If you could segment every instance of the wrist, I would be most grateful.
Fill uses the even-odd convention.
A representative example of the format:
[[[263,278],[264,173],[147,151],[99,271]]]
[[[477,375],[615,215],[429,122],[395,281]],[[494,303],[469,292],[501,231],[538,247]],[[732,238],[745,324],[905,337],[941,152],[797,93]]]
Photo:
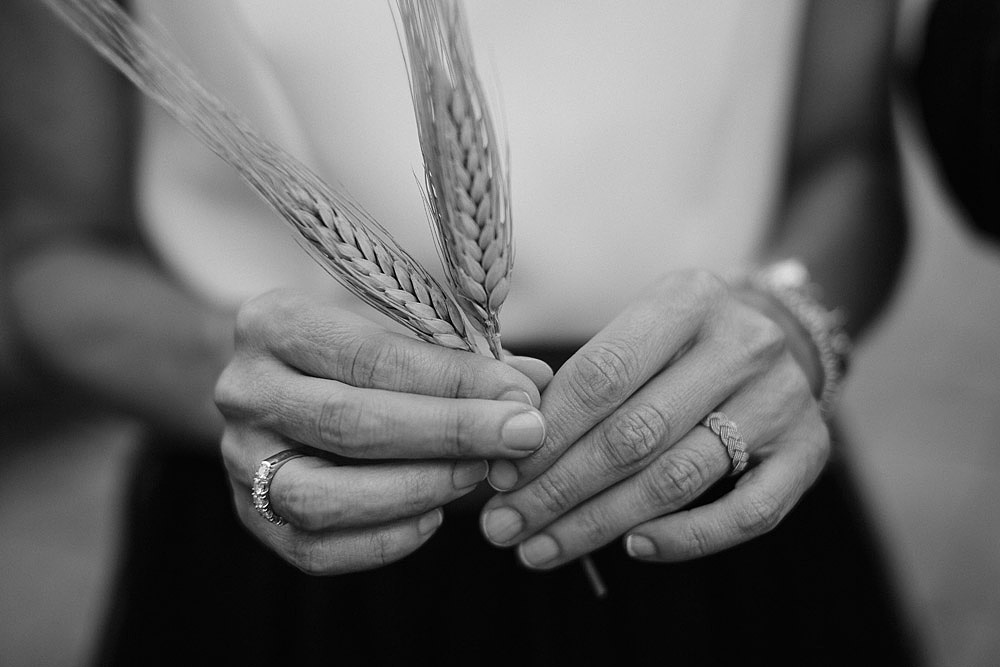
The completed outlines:
[[[772,306],[770,313],[780,323],[779,318],[792,321],[783,325],[787,331],[796,331],[789,340],[793,353],[813,382],[817,366],[819,371],[819,381],[812,385],[824,414],[830,414],[848,365],[852,345],[843,327],[843,316],[840,311],[827,309],[820,301],[818,287],[810,283],[808,272],[800,261],[789,259],[770,264],[753,273],[743,281],[743,289],[765,296]],[[807,340],[809,353],[797,348],[796,343]]]

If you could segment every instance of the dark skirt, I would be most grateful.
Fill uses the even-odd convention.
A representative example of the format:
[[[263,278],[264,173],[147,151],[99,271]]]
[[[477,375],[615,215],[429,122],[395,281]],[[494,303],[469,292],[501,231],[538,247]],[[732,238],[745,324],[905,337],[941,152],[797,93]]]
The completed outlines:
[[[517,564],[514,553],[490,546],[479,533],[476,513],[450,508],[438,533],[413,555],[379,570],[327,578],[303,575],[257,542],[235,518],[227,478],[218,459],[150,441],[137,458],[127,514],[124,553],[98,662],[103,665],[193,664],[274,665],[353,664],[449,664],[560,665],[564,664],[787,665],[919,665],[887,577],[881,555],[844,467],[835,460],[798,505],[772,533],[746,544],[694,562],[660,565],[634,562],[617,542],[593,554],[610,592],[604,600],[595,599],[578,563],[547,573],[530,572]]]

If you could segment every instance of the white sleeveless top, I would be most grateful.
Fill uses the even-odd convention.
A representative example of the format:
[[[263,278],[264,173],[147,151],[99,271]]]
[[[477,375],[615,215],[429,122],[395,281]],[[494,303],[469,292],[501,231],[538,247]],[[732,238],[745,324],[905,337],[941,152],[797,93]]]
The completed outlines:
[[[641,2],[507,0],[466,3],[480,74],[499,93],[512,162],[512,198],[516,254],[511,293],[501,315],[506,342],[580,340],[595,333],[645,285],[663,271],[698,266],[720,270],[746,262],[772,212],[780,180],[802,13],[796,0],[681,0]],[[209,86],[254,121],[263,132],[357,199],[437,276],[441,273],[417,184],[422,168],[406,74],[391,13],[385,2],[322,0],[141,0],[140,14],[164,33]],[[228,306],[280,285],[326,291],[330,299],[373,317],[372,311],[346,293],[299,248],[285,224],[224,164],[163,113],[146,102],[138,178],[140,209],[147,236],[177,276],[203,296]]]

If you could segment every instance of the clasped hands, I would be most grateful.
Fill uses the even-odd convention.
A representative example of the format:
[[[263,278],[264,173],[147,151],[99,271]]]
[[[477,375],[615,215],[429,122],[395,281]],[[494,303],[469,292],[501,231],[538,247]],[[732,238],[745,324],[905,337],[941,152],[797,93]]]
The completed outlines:
[[[276,291],[245,303],[237,319],[235,356],[218,381],[215,400],[227,421],[221,447],[241,520],[265,544],[306,573],[330,575],[378,567],[408,555],[429,539],[441,523],[443,505],[469,492],[487,476],[500,492],[483,507],[481,526],[485,537],[498,546],[515,546],[524,565],[542,570],[556,567],[624,536],[627,553],[640,560],[665,562],[697,558],[743,542],[771,530],[816,479],[829,456],[829,438],[805,370],[789,352],[789,337],[802,334],[785,330],[714,275],[699,271],[671,273],[652,285],[554,374],[538,360],[512,357],[505,363],[477,355],[449,350],[385,330],[374,323],[299,292]],[[729,492],[709,504],[691,505],[730,470],[730,457],[717,436],[698,422],[717,409],[738,425],[750,455],[750,466]],[[276,474],[270,488],[271,507],[289,523],[278,527],[258,515],[248,500],[255,469],[263,458],[302,444],[330,454],[288,461]]]

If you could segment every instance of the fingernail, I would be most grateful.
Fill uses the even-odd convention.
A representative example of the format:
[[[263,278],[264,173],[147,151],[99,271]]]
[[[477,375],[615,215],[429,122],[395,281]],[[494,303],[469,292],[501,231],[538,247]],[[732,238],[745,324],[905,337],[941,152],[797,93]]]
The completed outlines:
[[[489,467],[486,461],[467,461],[456,463],[453,470],[453,484],[455,488],[461,490],[478,483],[485,479],[489,471]]]
[[[522,390],[514,389],[506,391],[497,400],[519,402],[534,406],[532,398],[529,393]]]
[[[486,511],[481,519],[481,527],[484,534],[492,543],[500,545],[507,542],[520,533],[523,527],[523,520],[520,514],[513,509],[503,507]]]
[[[648,538],[642,535],[632,534],[627,537],[625,543],[626,550],[629,555],[633,557],[642,558],[653,556],[656,552],[656,548],[653,542]]]
[[[422,536],[431,533],[441,525],[443,518],[443,513],[441,509],[437,509],[432,512],[425,515],[418,521],[418,531]]]
[[[543,534],[535,536],[522,544],[519,548],[519,554],[522,561],[529,567],[540,567],[551,561],[557,557],[559,553],[559,547],[555,540],[551,537]]]
[[[512,449],[519,451],[533,451],[539,448],[545,439],[545,426],[540,413],[532,411],[519,414],[509,419],[503,426],[501,432],[501,437],[503,444]]]
[[[498,460],[491,463],[487,479],[489,484],[494,490],[502,492],[508,491],[516,485],[518,478],[517,468],[511,462],[504,460]]]

